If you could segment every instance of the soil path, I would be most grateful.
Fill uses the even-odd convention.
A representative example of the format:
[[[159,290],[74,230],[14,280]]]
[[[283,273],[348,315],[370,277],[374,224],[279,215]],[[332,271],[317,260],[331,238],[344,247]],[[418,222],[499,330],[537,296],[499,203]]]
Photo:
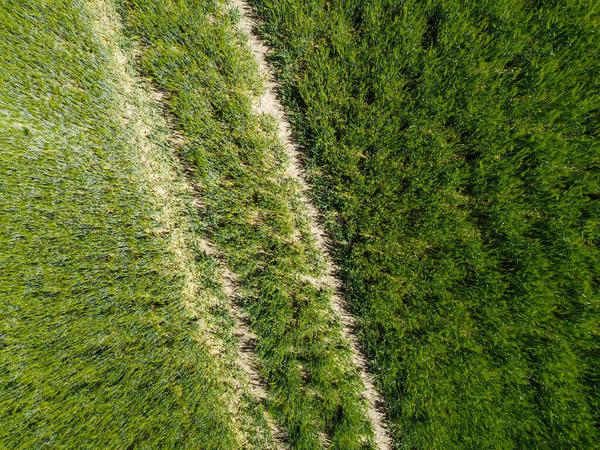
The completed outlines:
[[[265,379],[260,376],[255,354],[256,342],[256,335],[251,332],[248,324],[249,320],[239,304],[239,291],[237,279],[237,275],[229,269],[224,255],[208,239],[198,237],[197,242],[198,246],[201,251],[215,260],[219,268],[219,276],[223,291],[228,298],[227,307],[229,315],[234,322],[234,334],[239,339],[237,365],[244,371],[252,396],[264,405],[267,397],[268,386]],[[175,118],[170,114],[168,95],[154,87],[154,98],[162,106],[162,112],[167,124],[171,131],[170,141],[173,147],[177,149],[186,142],[186,138],[180,133],[176,131],[178,127]],[[264,417],[270,429],[274,445],[276,450],[286,450],[287,437],[285,433],[265,408],[263,408]],[[201,208],[202,193],[198,184],[192,181],[190,176],[186,184],[189,194],[193,199],[193,207]],[[179,158],[180,163],[189,176],[191,169],[183,159]]]
[[[337,270],[328,252],[327,236],[323,228],[320,224],[318,211],[308,199],[309,188],[301,168],[299,152],[292,139],[291,128],[277,95],[278,87],[266,58],[269,49],[258,38],[255,33],[256,23],[251,6],[245,0],[232,0],[231,5],[239,10],[241,17],[239,25],[240,29],[248,35],[248,44],[258,64],[260,73],[266,83],[266,91],[255,106],[256,113],[270,114],[275,117],[278,123],[278,135],[289,156],[288,174],[297,180],[303,192],[302,196],[309,215],[311,219],[311,228],[316,240],[318,248],[326,257],[327,263],[327,274],[314,282],[329,285],[335,293],[332,297],[332,307],[342,322],[344,338],[349,342],[352,349],[353,361],[360,369],[361,377],[364,387],[364,396],[367,401],[369,417],[373,426],[375,441],[379,449],[388,450],[392,448],[392,443],[382,409],[383,401],[374,386],[372,379],[367,370],[367,362],[359,347],[358,339],[353,332],[355,325],[354,319],[339,294],[340,282],[335,276]]]

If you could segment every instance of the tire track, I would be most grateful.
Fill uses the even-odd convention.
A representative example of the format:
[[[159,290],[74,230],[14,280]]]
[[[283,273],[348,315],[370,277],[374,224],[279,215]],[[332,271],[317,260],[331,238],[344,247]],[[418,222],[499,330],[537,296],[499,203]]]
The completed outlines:
[[[310,219],[311,231],[315,238],[318,250],[326,256],[327,272],[325,276],[312,280],[316,284],[326,285],[332,289],[332,308],[341,321],[344,338],[348,341],[351,347],[353,363],[360,369],[360,374],[364,387],[363,395],[367,403],[367,414],[373,426],[375,441],[379,449],[388,450],[392,449],[392,441],[388,429],[383,411],[383,400],[376,390],[371,376],[368,372],[368,363],[361,350],[358,340],[353,331],[355,327],[355,322],[346,305],[339,293],[341,284],[335,275],[337,270],[329,254],[327,235],[320,224],[319,213],[309,200],[307,194],[310,188],[305,178],[300,162],[299,150],[292,140],[291,128],[277,95],[278,87],[266,58],[269,49],[255,36],[256,20],[251,6],[244,0],[231,0],[231,6],[239,10],[240,16],[239,28],[248,35],[248,45],[259,67],[259,71],[265,82],[266,91],[254,106],[257,113],[271,115],[276,118],[278,125],[278,135],[280,142],[284,145],[290,161],[287,170],[288,175],[296,180],[300,186],[304,203]]]

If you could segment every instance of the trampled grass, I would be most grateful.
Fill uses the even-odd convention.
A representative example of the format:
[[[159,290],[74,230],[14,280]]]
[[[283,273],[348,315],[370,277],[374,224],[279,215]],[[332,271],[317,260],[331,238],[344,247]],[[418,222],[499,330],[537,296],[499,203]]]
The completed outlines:
[[[343,449],[372,448],[372,429],[366,416],[361,384],[357,369],[351,362],[349,346],[341,336],[339,321],[332,312],[330,288],[312,283],[325,271],[323,259],[316,248],[296,181],[286,173],[287,156],[276,136],[275,124],[271,118],[253,113],[252,101],[257,101],[262,86],[244,37],[236,29],[238,14],[224,3],[187,1],[151,2],[129,0],[123,2],[124,21],[132,35],[141,38],[144,50],[141,63],[144,74],[151,76],[161,88],[169,93],[171,109],[188,141],[180,151],[192,171],[203,203],[202,220],[238,278],[242,306],[250,317],[251,328],[258,335],[256,352],[262,374],[269,384],[268,407],[284,430],[291,448],[311,450],[321,448]]]
[[[270,44],[298,139],[304,148],[317,202],[327,214],[349,302],[360,323],[362,341],[376,371],[379,388],[385,397],[398,448],[595,448],[599,437],[599,318],[600,147],[599,143],[600,3],[563,0],[548,2],[508,0],[465,2],[451,0],[399,1],[253,0],[264,23],[262,34]]]
[[[169,130],[149,92],[135,82],[126,65],[119,65],[119,45],[127,46],[113,20],[118,17],[108,2],[63,1],[8,1],[0,5],[0,447],[8,449],[120,449],[199,448],[206,449],[271,448],[272,442],[261,405],[248,395],[244,375],[236,364],[236,342],[214,261],[198,248],[192,200],[169,149]]]

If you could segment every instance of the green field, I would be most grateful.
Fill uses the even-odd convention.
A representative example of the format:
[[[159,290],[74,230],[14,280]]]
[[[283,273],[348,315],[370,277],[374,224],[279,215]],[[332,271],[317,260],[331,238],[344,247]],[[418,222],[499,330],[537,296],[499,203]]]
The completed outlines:
[[[331,289],[314,283],[325,271],[324,256],[317,251],[297,182],[286,174],[287,156],[276,136],[274,119],[252,113],[251,103],[262,89],[255,62],[235,24],[240,14],[220,3],[178,2],[172,3],[63,1],[46,3],[34,0],[3,4],[2,15],[12,19],[2,26],[2,112],[1,146],[6,157],[0,161],[2,245],[2,314],[0,447],[17,448],[191,448],[212,449],[271,448],[274,444],[265,416],[272,416],[287,446],[297,449],[373,449],[371,424],[367,420],[360,379],[331,308]],[[249,316],[250,330],[256,334],[255,363],[268,391],[265,402],[252,396],[247,375],[240,369],[232,308],[240,308]],[[205,253],[201,239],[210,240],[237,278],[240,297],[233,305],[221,286],[219,261]],[[115,8],[122,12],[125,27],[122,31]],[[171,127],[182,137],[173,139]],[[154,98],[165,96],[162,106]]]
[[[327,258],[313,236],[314,220],[303,196],[310,195],[331,238],[331,251],[342,282],[342,294],[357,322],[357,333],[384,404],[385,415],[397,449],[593,449],[600,437],[600,2],[567,0],[418,0],[252,0],[269,53],[312,190],[305,194],[289,166],[289,154],[278,138],[275,118],[256,112],[265,87],[244,34],[239,29],[240,10],[221,0],[7,0],[0,4],[0,449],[53,449],[352,450],[377,448],[362,381],[339,317],[332,308],[333,287],[327,277]]]
[[[598,106],[600,102],[600,2],[555,1],[547,2],[505,0],[462,2],[456,0],[398,1],[253,0],[263,24],[260,32],[274,49],[272,53],[296,135],[304,150],[317,204],[325,210],[349,304],[360,322],[360,335],[386,401],[398,448],[438,449],[479,448],[595,448],[600,437],[599,368],[600,158]]]

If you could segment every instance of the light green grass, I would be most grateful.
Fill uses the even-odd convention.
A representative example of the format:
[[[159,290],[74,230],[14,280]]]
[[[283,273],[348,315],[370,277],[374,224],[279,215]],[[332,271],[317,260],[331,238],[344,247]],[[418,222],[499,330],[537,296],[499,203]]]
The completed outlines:
[[[4,1],[0,6],[0,336],[0,449],[120,449],[199,448],[206,449],[271,448],[271,440],[261,407],[248,394],[243,373],[235,365],[236,345],[215,262],[198,249],[189,194],[170,154],[167,126],[149,97],[115,61],[119,45],[125,45],[113,20],[110,5],[64,0],[49,1]]]

